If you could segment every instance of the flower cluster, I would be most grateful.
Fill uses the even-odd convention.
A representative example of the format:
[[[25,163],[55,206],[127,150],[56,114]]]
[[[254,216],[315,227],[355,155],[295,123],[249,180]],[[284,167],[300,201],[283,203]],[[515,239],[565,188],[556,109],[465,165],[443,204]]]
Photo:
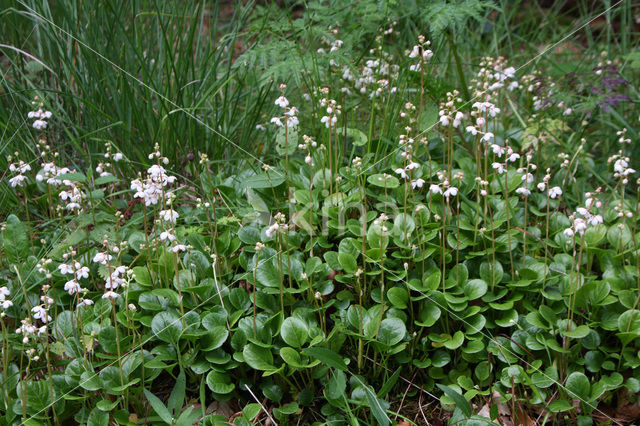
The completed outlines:
[[[13,305],[12,301],[7,299],[11,294],[10,290],[5,286],[4,287],[0,287],[0,307],[4,311],[8,309]],[[4,317],[5,313],[4,312],[0,312],[0,317]]]
[[[327,88],[320,89],[321,93],[325,95],[320,101],[320,107],[326,109],[326,115],[323,116],[320,121],[327,128],[333,128],[337,125],[338,117],[342,111],[341,112],[342,107],[333,99],[328,99],[329,89]]]
[[[286,233],[288,229],[288,225],[286,223],[286,217],[283,213],[279,212],[274,215],[274,223],[268,227],[265,233],[268,238],[272,238],[274,234],[279,233]]]
[[[295,106],[289,107],[289,100],[283,95],[279,96],[274,102],[276,106],[278,106],[283,109],[283,114],[280,116],[273,117],[270,122],[278,127],[285,127],[292,128],[298,126],[299,122],[297,115],[298,111]],[[283,93],[287,86],[283,84],[279,86]]]
[[[169,161],[166,157],[162,157],[157,143],[155,146],[155,152],[149,155],[149,159],[157,158],[158,163],[150,167],[147,171],[147,175],[143,180],[140,176],[132,181],[130,185],[135,192],[133,198],[139,198],[144,201],[146,206],[155,205],[165,198],[166,194],[165,187],[176,182],[176,176],[170,176],[161,164],[167,165]]]
[[[601,190],[599,187],[594,193],[585,193],[585,207],[578,207],[574,213],[568,217],[573,222],[571,226],[565,229],[563,232],[566,237],[571,238],[577,234],[581,236],[583,235],[589,226],[596,226],[603,223],[603,217],[599,214],[597,214],[592,210],[601,208],[602,204],[600,200],[597,198]]]
[[[419,60],[417,63],[410,65],[409,70],[415,72],[419,72],[422,70],[425,63],[428,63],[433,56],[433,52],[427,48],[430,46],[431,42],[425,39],[424,35],[418,35],[418,44],[413,46],[413,47],[410,51],[406,53],[408,57],[412,59],[419,58]]]
[[[18,186],[24,186],[24,182],[26,178],[25,173],[31,170],[31,166],[19,159],[18,161],[9,165],[9,171],[16,174],[9,181],[10,186],[14,188]],[[17,156],[18,154],[16,151],[15,155]]]
[[[50,111],[43,111],[43,103],[39,101],[37,96],[32,103],[37,109],[28,113],[28,118],[33,120],[32,127],[37,130],[45,130],[48,124],[47,120],[51,118],[52,114]]]

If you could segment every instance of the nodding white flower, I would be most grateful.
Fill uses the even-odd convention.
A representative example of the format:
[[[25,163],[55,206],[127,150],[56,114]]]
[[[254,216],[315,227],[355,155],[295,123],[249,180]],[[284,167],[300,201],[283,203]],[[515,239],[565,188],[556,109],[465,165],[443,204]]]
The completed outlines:
[[[275,105],[282,107],[280,108],[285,108],[289,105],[289,101],[283,96],[279,96],[275,101]]]
[[[458,111],[456,114],[452,124],[453,124],[453,127],[456,128],[461,124],[463,117],[464,119],[464,115],[462,112]]]
[[[283,124],[280,118],[278,117],[274,117],[269,121],[273,124],[274,124],[279,127],[283,127]]]
[[[549,191],[549,197],[552,199],[554,199],[561,195],[563,193],[561,188],[557,186],[556,187],[550,188]]]
[[[397,168],[395,171],[395,173],[400,175],[401,178],[406,179],[408,178],[408,176],[405,171],[405,170],[401,168]]]
[[[527,196],[529,196],[531,192],[527,188],[523,187],[520,187],[516,189],[516,193],[517,193],[526,197]]]
[[[10,300],[4,300],[0,301],[0,308],[1,306],[3,310],[7,310],[9,307],[13,306],[13,302]]]
[[[124,281],[123,279],[116,276],[110,275],[112,276],[107,277],[105,281],[105,288],[108,289],[113,290],[119,287]]]
[[[160,235],[160,240],[163,241],[168,241],[173,242],[176,238],[177,237],[170,232],[168,231],[163,231]]]
[[[512,162],[513,162],[517,161],[520,157],[520,154],[513,152],[510,148],[509,151],[507,154],[507,161]]]
[[[335,116],[330,117],[328,116],[323,116],[321,119],[321,123],[323,123],[327,129],[328,128],[331,126],[334,126],[337,122],[337,116],[333,115]]]
[[[546,187],[546,184],[543,182],[541,182],[537,184],[537,188],[541,191],[544,191]]]
[[[169,249],[170,252],[174,253],[178,253],[187,250],[187,246],[182,244],[177,244]]]
[[[479,132],[479,130],[475,127],[470,125],[466,127],[466,131],[470,133],[474,136],[478,134]]]
[[[500,146],[496,144],[493,144],[491,147],[492,151],[496,156],[501,157],[503,156],[505,152],[505,148]]]
[[[526,182],[526,184],[530,184],[533,182],[534,178],[533,174],[529,173],[525,173],[521,178],[521,180]]]
[[[260,131],[264,131],[266,130],[265,126],[261,124],[257,124],[255,128],[255,129]]]
[[[574,230],[571,228],[566,228],[563,232],[563,233],[566,237],[570,238],[574,236]]]
[[[429,189],[430,191],[431,192],[435,194],[442,194],[442,190],[440,186],[435,184],[431,184]]]
[[[594,215],[588,221],[590,225],[595,226],[596,226],[603,223],[603,217],[600,215]]]
[[[492,168],[493,168],[498,172],[496,173],[502,174],[506,172],[506,169],[504,164],[503,163],[495,162],[493,163],[492,164]]]
[[[4,287],[0,287],[0,300],[5,300],[6,296],[10,296],[10,291],[6,286]]]
[[[577,217],[574,221],[573,229],[574,228],[576,232],[582,235],[587,228],[587,223],[584,219],[578,218]]]
[[[74,273],[74,269],[71,265],[65,264],[60,264],[58,267],[59,270],[61,274],[65,275]]]
[[[175,210],[171,209],[167,209],[159,212],[159,214],[160,218],[166,222],[171,222],[169,223],[175,224],[179,215]]]
[[[454,197],[457,195],[458,191],[459,190],[455,187],[451,186],[443,193],[443,195],[447,201],[448,202],[450,198],[450,197]]]
[[[418,179],[411,181],[411,185],[413,189],[420,188],[423,186],[425,182],[424,179],[418,178],[420,179]]]
[[[494,134],[491,132],[487,132],[481,137],[481,141],[488,142],[486,143],[492,142],[490,141],[494,139]]]
[[[52,317],[48,315],[48,309],[43,303],[42,305],[34,306],[31,310],[33,313],[33,318],[36,319],[40,319],[42,322],[47,323],[51,321]]]
[[[47,122],[43,120],[35,120],[32,125],[33,128],[37,130],[42,130],[46,128],[47,126]]]
[[[285,116],[285,121],[288,127],[290,128],[298,126],[299,122],[299,120],[297,116],[293,115],[294,116],[286,117]]]
[[[448,126],[449,124],[450,117],[446,116],[448,115],[441,114],[440,119],[440,124],[443,126]],[[443,112],[442,110],[441,113]]]
[[[270,238],[274,235],[274,234],[279,228],[279,224],[277,223],[273,223],[265,232],[266,236]]]
[[[87,266],[83,266],[81,267],[76,269],[75,273],[76,275],[76,279],[88,278],[89,276],[89,269]]]
[[[83,306],[88,306],[93,305],[94,302],[90,299],[84,299],[84,298],[78,302],[78,307]]]
[[[94,256],[93,261],[95,263],[99,263],[103,265],[106,265],[108,261],[112,260],[113,258],[111,255],[106,252],[99,252]]]
[[[68,294],[72,295],[81,291],[83,289],[82,288],[78,282],[74,279],[66,282],[64,286],[64,290],[68,292]]]
[[[563,111],[563,115],[566,116],[571,115],[572,111],[572,108],[567,108]]]
[[[113,155],[112,157],[113,161],[117,162],[121,161],[124,157],[122,153],[119,152],[114,154]]]
[[[406,170],[410,170],[419,168],[420,166],[420,164],[415,162],[411,162],[406,166]]]
[[[312,165],[312,159],[310,155],[307,155],[304,160],[306,164],[311,165]]]
[[[106,291],[102,296],[103,299],[107,299],[114,300],[119,297],[119,294],[113,291]]]
[[[26,178],[24,175],[19,174],[9,180],[10,186],[14,188],[20,186],[20,187],[24,186],[24,182]]]
[[[578,207],[576,210],[577,213],[585,217],[589,215],[589,211],[586,208],[582,207]]]
[[[415,58],[419,56],[420,54],[420,46],[416,45],[414,45],[411,51],[408,56],[410,58]]]

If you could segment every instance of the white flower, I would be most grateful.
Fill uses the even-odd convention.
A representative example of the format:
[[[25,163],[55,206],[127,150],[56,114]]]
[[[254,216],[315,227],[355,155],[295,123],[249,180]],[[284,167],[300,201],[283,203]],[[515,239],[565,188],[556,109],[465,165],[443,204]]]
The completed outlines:
[[[574,232],[572,228],[566,228],[563,232],[563,233],[566,237],[570,238],[574,236]]]
[[[585,216],[585,217],[589,215],[589,211],[586,208],[582,207],[578,207],[576,210],[580,215]]]
[[[460,125],[463,118],[464,118],[464,114],[462,113],[463,112],[457,111],[455,117],[453,121],[453,127],[456,128]]]
[[[65,264],[60,264],[58,267],[59,270],[61,274],[65,275],[74,273],[74,269],[71,265]]]
[[[505,148],[500,146],[496,144],[492,144],[491,148],[493,152],[496,156],[501,157],[503,156],[505,152]]]
[[[574,228],[576,232],[582,235],[587,228],[587,223],[584,219],[578,218],[574,220]]]
[[[527,196],[529,196],[531,192],[526,188],[524,187],[520,187],[516,189],[516,193],[520,194],[526,197]]]
[[[168,241],[173,242],[176,238],[177,237],[170,232],[168,231],[163,231],[160,235],[160,240],[163,241]]]
[[[175,210],[171,209],[166,209],[168,210],[163,210],[159,212],[159,214],[160,218],[166,222],[171,222],[169,223],[175,224],[179,215]]]
[[[37,130],[42,130],[46,128],[47,126],[47,122],[43,120],[35,120],[32,125],[33,128]]]
[[[420,164],[415,162],[411,162],[407,165],[406,170],[410,170],[419,168],[420,166]]]
[[[479,131],[476,127],[472,126],[467,126],[465,130],[475,136],[476,135],[477,135]]]
[[[280,108],[285,108],[289,105],[289,101],[283,96],[281,96],[275,100],[275,105],[282,107]]]
[[[269,121],[273,124],[274,124],[279,127],[283,127],[283,124],[280,118],[278,117],[274,117]]]
[[[441,115],[440,118],[440,122],[442,126],[448,126],[450,118],[449,117],[445,115]]]
[[[118,152],[119,153],[115,153],[112,157],[113,161],[117,162],[123,159],[123,154]]]
[[[510,153],[509,153],[507,157],[507,161],[512,162],[513,162],[517,161],[520,157],[521,156],[517,153],[512,152]]]
[[[6,296],[10,296],[10,291],[6,286],[4,287],[0,287],[0,300],[5,300]]]
[[[186,251],[187,250],[187,246],[182,244],[177,244],[169,249],[169,251],[173,253],[177,253],[182,251]]]
[[[99,252],[94,256],[93,261],[95,263],[99,263],[103,265],[106,265],[108,261],[112,260],[112,256],[105,252]]]
[[[554,199],[561,195],[563,193],[561,188],[557,186],[556,187],[550,188],[549,191],[549,197],[552,199]]]
[[[452,186],[453,187],[450,187],[445,191],[443,195],[447,201],[448,202],[450,197],[454,197],[457,195],[458,191],[458,189],[457,188]]]
[[[10,300],[4,300],[0,301],[0,306],[1,306],[3,310],[7,310],[9,307],[13,306],[13,302]]]
[[[102,297],[104,299],[108,299],[113,300],[119,297],[119,294],[113,291],[108,291],[104,293]]]
[[[420,52],[420,47],[416,45],[414,45],[411,51],[408,56],[410,58],[415,58],[419,56]]]
[[[589,224],[593,226],[596,226],[603,223],[603,217],[600,215],[595,215],[589,219]]]
[[[435,194],[442,194],[442,190],[439,185],[431,184],[429,189],[430,191],[431,192]]]
[[[24,186],[24,181],[26,177],[23,175],[21,175],[19,174],[9,180],[10,186],[14,188],[18,186]]]
[[[531,184],[533,182],[534,178],[533,174],[529,173],[525,173],[521,178],[522,181],[526,181],[527,184]]]
[[[543,182],[541,182],[537,184],[537,188],[541,191],[544,191],[546,187],[546,184]]]
[[[90,299],[83,299],[78,303],[78,307],[83,306],[88,306],[93,305],[94,302]]]
[[[44,306],[46,305],[37,305],[39,306],[34,306],[31,310],[33,313],[33,318],[35,319],[39,319],[46,323],[50,322],[52,319],[52,317],[48,315],[48,309]]]
[[[494,134],[491,132],[487,132],[482,136],[481,141],[483,141],[489,143],[490,141],[494,139]]]
[[[274,234],[279,228],[279,224],[277,223],[275,223],[269,227],[265,232],[266,236],[270,238],[274,235]]]
[[[411,181],[411,185],[413,189],[420,188],[424,185],[425,181],[422,179],[421,178]]]
[[[77,279],[88,278],[89,274],[89,268],[85,266],[79,268],[75,270],[76,278]]]
[[[81,287],[79,283],[74,279],[73,280],[67,281],[64,286],[64,290],[68,292],[71,296],[72,295],[81,291]]]
[[[406,179],[408,178],[408,176],[405,171],[405,170],[401,168],[397,168],[395,171],[395,173],[400,175],[401,178]]]
[[[497,172],[497,173],[501,174],[505,173],[506,170],[503,163],[495,162],[493,163],[492,164],[492,168],[494,168]]]

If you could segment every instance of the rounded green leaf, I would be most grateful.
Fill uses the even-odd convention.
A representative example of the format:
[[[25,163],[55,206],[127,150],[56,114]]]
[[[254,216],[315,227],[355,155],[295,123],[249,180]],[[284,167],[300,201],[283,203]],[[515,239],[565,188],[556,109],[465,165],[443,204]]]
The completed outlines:
[[[221,373],[214,371],[210,371],[206,378],[206,383],[210,390],[215,393],[222,394],[227,394],[233,391],[235,387],[235,384],[231,382],[230,377],[226,374]]]
[[[157,314],[152,320],[151,327],[154,334],[161,340],[168,343],[176,344],[181,336],[183,329],[181,318],[175,313],[170,311],[164,311]]]
[[[243,354],[244,360],[249,366],[257,370],[274,370],[276,369],[273,363],[273,356],[270,349],[261,347],[251,343],[245,346],[243,350]]]
[[[284,320],[281,326],[280,333],[284,341],[289,345],[293,347],[300,348],[308,340],[309,334],[308,327],[300,318],[290,317]]]
[[[486,294],[488,288],[487,284],[484,280],[480,279],[474,279],[467,282],[464,287],[464,292],[469,300],[474,300],[480,298]]]
[[[397,318],[388,318],[384,319],[380,325],[378,336],[378,340],[382,343],[388,346],[393,346],[400,342],[404,337],[406,333],[406,327],[403,321]]]
[[[389,300],[393,306],[399,309],[403,309],[407,308],[407,305],[409,297],[408,291],[403,288],[399,287],[393,287],[387,292],[387,296]]]
[[[586,375],[580,372],[574,372],[569,375],[566,381],[565,385],[568,392],[570,396],[574,398],[578,398],[584,401],[588,401],[590,396],[591,389],[589,380]]]
[[[399,185],[399,180],[395,177],[391,175],[387,174],[375,174],[368,177],[367,180],[370,184],[378,187],[390,189],[397,188]]]

